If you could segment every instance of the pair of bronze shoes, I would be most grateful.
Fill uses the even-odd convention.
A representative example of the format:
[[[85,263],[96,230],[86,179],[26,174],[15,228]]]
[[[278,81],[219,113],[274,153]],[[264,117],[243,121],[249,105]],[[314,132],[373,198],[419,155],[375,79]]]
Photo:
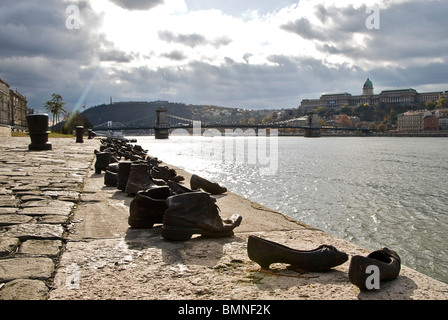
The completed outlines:
[[[233,229],[240,225],[242,218],[240,215],[234,215],[228,219],[224,220],[219,216],[219,209],[214,198],[211,197],[208,193],[200,191],[193,191],[175,183],[170,183],[170,186],[161,186],[138,192],[130,204],[130,215],[128,219],[128,223],[132,229],[147,229],[151,228],[156,224],[163,224],[162,229],[162,237],[168,240],[188,240],[195,234],[199,234],[206,237],[225,237],[233,235]]]
[[[308,272],[322,272],[344,263],[348,260],[348,255],[338,250],[333,246],[329,245],[322,245],[315,249],[311,250],[297,250],[250,234],[247,245],[247,249],[249,258],[259,264],[262,269],[268,269],[272,263],[287,263],[298,269]],[[379,271],[379,281],[387,281],[395,279],[399,274],[401,267],[401,260],[397,253],[387,248],[383,248],[369,254],[367,257],[357,255],[352,257],[349,268],[349,279],[351,283],[357,286],[362,290],[371,288],[367,285],[369,274],[366,269],[370,266],[376,266]]]

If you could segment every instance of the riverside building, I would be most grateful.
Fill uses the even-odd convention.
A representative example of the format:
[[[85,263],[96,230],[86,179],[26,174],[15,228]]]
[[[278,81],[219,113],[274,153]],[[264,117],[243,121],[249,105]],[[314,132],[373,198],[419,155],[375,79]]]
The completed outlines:
[[[9,84],[0,78],[0,126],[10,126],[14,130],[24,130],[26,127],[27,105],[27,101],[25,96],[16,91],[11,90]]]
[[[403,133],[416,133],[436,131],[448,131],[448,109],[439,109],[431,111],[429,110],[409,111],[398,115],[397,124],[397,131]]]

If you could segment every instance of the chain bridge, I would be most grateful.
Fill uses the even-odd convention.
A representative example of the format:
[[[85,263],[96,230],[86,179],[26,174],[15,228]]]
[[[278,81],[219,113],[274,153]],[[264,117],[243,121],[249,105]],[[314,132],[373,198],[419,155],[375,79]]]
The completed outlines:
[[[168,114],[164,108],[157,108],[156,114],[146,117],[124,123],[108,121],[102,124],[96,125],[94,128],[95,131],[134,131],[143,130],[153,132],[156,139],[165,139],[169,138],[170,131],[177,129],[187,129],[200,127],[202,129],[216,128],[217,129],[252,129],[256,130],[261,129],[303,129],[305,132],[305,137],[321,137],[321,130],[346,131],[360,131],[365,134],[369,134],[373,133],[370,129],[354,127],[319,126],[318,115],[316,110],[310,111],[303,117],[294,118],[276,122],[259,124],[213,123],[199,121]]]

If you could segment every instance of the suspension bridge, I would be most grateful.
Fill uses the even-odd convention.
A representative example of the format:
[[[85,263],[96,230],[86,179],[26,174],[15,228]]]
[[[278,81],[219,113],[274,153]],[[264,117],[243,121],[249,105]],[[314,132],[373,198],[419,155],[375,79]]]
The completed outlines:
[[[197,120],[189,119],[178,116],[168,114],[164,108],[158,108],[156,114],[124,123],[116,121],[109,121],[95,126],[94,131],[135,131],[142,130],[154,132],[156,139],[168,139],[170,131],[177,129],[188,129],[200,127],[202,129],[252,129],[256,130],[263,129],[301,129],[305,130],[305,137],[320,137],[321,130],[344,131],[360,131],[364,134],[372,134],[371,130],[366,128],[350,127],[320,126],[319,124],[317,111],[310,111],[304,116],[276,122],[256,124],[226,123],[222,123],[218,122],[214,123],[204,122]]]

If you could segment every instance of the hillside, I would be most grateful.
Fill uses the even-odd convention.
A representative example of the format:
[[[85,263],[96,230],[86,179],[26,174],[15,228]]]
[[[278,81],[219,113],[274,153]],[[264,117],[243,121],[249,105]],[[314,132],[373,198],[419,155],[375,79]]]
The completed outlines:
[[[250,121],[261,122],[265,117],[278,118],[282,115],[290,118],[294,116],[298,109],[288,110],[250,110],[204,105],[188,105],[181,103],[176,103],[165,101],[154,101],[150,102],[119,102],[92,107],[81,113],[84,116],[92,123],[94,127],[111,121],[115,123],[119,123],[138,127],[151,125],[155,122],[156,108],[163,107],[167,110],[167,114],[183,118],[195,120],[199,120],[203,122],[217,122],[229,124],[246,122]]]

